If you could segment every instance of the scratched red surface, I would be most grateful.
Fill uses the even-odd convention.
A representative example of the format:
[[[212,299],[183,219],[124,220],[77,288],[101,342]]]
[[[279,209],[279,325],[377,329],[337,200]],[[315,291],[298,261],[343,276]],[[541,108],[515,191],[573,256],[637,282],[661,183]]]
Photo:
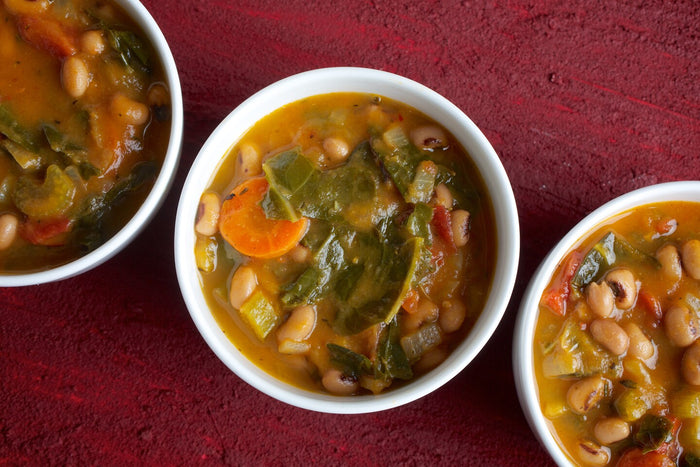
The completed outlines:
[[[560,236],[595,207],[624,192],[658,182],[700,178],[700,3],[693,0],[620,2],[499,0],[495,1],[357,1],[353,2],[144,0],[169,41],[181,74],[187,116],[182,161],[174,188],[158,216],[132,245],[108,263],[79,277],[50,285],[0,290],[0,464],[183,465],[251,464],[296,465],[312,461],[343,465],[546,465],[551,462],[528,428],[517,401],[510,361],[513,324],[521,295],[535,267]],[[519,206],[522,246],[519,276],[509,310],[495,335],[471,366],[440,390],[408,406],[370,415],[336,416],[303,411],[268,398],[241,381],[215,358],[195,329],[180,296],[173,267],[172,232],[178,194],[188,168],[208,134],[225,115],[248,96],[280,78],[309,69],[342,65],[378,68],[404,75],[437,90],[466,112],[490,139],[509,174]]]

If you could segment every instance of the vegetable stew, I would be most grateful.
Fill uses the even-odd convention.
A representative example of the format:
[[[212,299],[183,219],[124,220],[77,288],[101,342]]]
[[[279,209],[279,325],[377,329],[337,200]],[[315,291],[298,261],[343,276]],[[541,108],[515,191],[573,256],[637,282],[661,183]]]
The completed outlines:
[[[542,296],[534,341],[535,368],[541,407],[560,446],[574,462],[581,465],[655,466],[700,465],[700,341],[696,341],[700,334],[700,204],[689,202],[666,202],[641,207],[617,216],[580,241],[561,263],[557,272]]]
[[[0,130],[0,272],[31,272],[63,264],[92,251],[116,233],[137,210],[157,175],[166,151],[170,129],[170,98],[160,63],[142,31],[116,4],[99,0],[52,1],[46,0],[3,0],[0,4]]]
[[[304,389],[340,395],[376,393],[419,376],[439,364],[468,333],[483,308],[493,275],[495,237],[492,206],[477,170],[452,135],[415,109],[383,97],[354,93],[338,93],[311,97],[285,106],[259,121],[235,144],[223,160],[208,190],[202,194],[194,226],[197,236],[195,254],[204,292],[215,318],[230,340],[254,363],[277,378]]]

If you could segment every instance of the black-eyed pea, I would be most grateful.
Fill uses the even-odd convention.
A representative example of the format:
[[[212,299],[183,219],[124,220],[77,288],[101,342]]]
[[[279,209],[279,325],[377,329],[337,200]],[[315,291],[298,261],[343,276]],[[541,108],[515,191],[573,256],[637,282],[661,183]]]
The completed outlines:
[[[161,83],[153,83],[148,90],[147,97],[147,101],[150,106],[155,107],[159,107],[168,106],[170,103],[170,95],[165,85]]]
[[[418,127],[411,131],[411,139],[415,146],[422,149],[434,149],[446,147],[448,144],[447,137],[444,131],[439,127],[432,125],[427,125]]]
[[[677,282],[682,278],[682,269],[680,253],[674,244],[664,244],[656,253],[656,257],[661,265],[661,269],[664,276],[675,284]]]
[[[346,375],[333,367],[325,372],[322,378],[322,384],[326,390],[334,394],[348,396],[354,394],[360,387],[359,382],[355,378]]]
[[[0,250],[7,249],[14,241],[17,236],[19,222],[16,215],[9,213],[0,215]]]
[[[623,325],[623,328],[629,337],[629,342],[628,355],[642,360],[646,360],[650,358],[654,355],[655,351],[653,343],[635,323],[629,322]]]
[[[613,291],[615,298],[615,303],[617,307],[623,310],[626,310],[630,308],[635,304],[638,290],[634,274],[628,268],[620,268],[609,271],[605,276],[605,280]]]
[[[337,164],[345,161],[350,153],[350,148],[347,142],[340,138],[334,137],[330,137],[324,139],[322,144],[326,158],[333,164]]]
[[[403,325],[406,331],[414,331],[421,327],[424,323],[435,322],[439,315],[439,307],[429,299],[425,298],[421,298],[414,312],[407,315],[404,321]]]
[[[289,253],[290,257],[294,262],[299,263],[306,263],[311,257],[311,251],[306,247],[304,245],[298,244]]]
[[[90,30],[83,33],[80,38],[80,47],[83,52],[90,55],[98,55],[104,52],[106,47],[105,40],[101,31],[99,30]]]
[[[681,248],[681,254],[683,267],[686,271],[693,279],[700,280],[700,240],[696,239],[691,239],[684,243]]]
[[[236,160],[236,173],[239,177],[246,178],[253,177],[260,174],[262,171],[262,157],[257,147],[251,144],[244,144],[239,145],[238,154]]]
[[[419,360],[413,365],[413,370],[418,373],[423,373],[428,371],[436,367],[446,359],[448,355],[447,351],[441,347],[436,347],[426,352],[426,353],[421,356]]]
[[[90,83],[91,77],[88,67],[84,60],[78,56],[73,55],[65,59],[62,65],[61,72],[61,80],[64,90],[72,97],[77,99],[85,93]]]
[[[445,184],[441,183],[436,186],[435,191],[435,200],[436,204],[442,206],[449,211],[453,209],[454,199],[452,193],[449,188]]]
[[[218,195],[213,192],[206,192],[201,196],[195,220],[195,228],[196,232],[202,235],[209,236],[215,235],[218,231],[218,227],[221,201]]]
[[[455,246],[460,247],[465,246],[469,239],[469,235],[470,213],[465,210],[452,210],[451,221],[452,225],[451,227]]]
[[[696,342],[687,348],[684,353],[681,364],[682,372],[683,376],[687,383],[696,386],[700,385],[700,342]]]
[[[606,281],[601,283],[593,282],[586,287],[586,301],[591,311],[596,315],[602,318],[607,318],[613,313],[615,298],[612,290]]]
[[[577,456],[583,465],[592,466],[602,466],[608,464],[611,455],[610,450],[608,447],[600,445],[590,440],[582,440],[577,443]]]
[[[700,327],[697,318],[694,313],[683,303],[674,305],[664,313],[664,326],[667,337],[678,347],[686,347],[692,344],[697,339],[700,332]]]
[[[607,417],[599,420],[594,427],[594,434],[596,438],[601,444],[606,445],[620,441],[627,438],[631,432],[629,423],[618,417]]]
[[[252,294],[257,286],[257,276],[254,270],[247,266],[240,266],[233,275],[231,279],[229,291],[229,301],[234,308],[239,309]]]
[[[591,408],[596,407],[605,394],[605,387],[606,383],[603,377],[599,373],[580,380],[572,384],[568,389],[566,397],[569,407],[575,412],[579,414],[586,414]]]
[[[148,120],[150,115],[149,108],[146,104],[140,102],[132,99],[120,93],[116,93],[112,98],[110,105],[110,109],[113,116],[128,125],[138,125],[145,124]]]
[[[304,305],[294,309],[290,314],[287,320],[278,330],[276,335],[279,343],[286,341],[292,341],[301,342],[306,340],[312,333],[316,323],[316,312],[313,306],[309,305]]]
[[[630,341],[629,337],[623,328],[614,321],[609,319],[595,319],[590,324],[590,332],[593,338],[612,353],[616,355],[623,355],[628,349]]]
[[[453,298],[454,299],[449,299],[442,302],[439,316],[438,323],[443,332],[448,333],[454,332],[461,328],[466,316],[466,306],[462,300]]]

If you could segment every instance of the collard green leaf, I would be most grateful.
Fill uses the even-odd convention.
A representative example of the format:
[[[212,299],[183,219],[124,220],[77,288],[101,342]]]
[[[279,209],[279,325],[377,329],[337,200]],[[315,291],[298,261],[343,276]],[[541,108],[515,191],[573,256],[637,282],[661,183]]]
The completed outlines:
[[[107,28],[105,31],[110,46],[119,54],[120,58],[124,65],[133,69],[145,72],[150,72],[150,57],[144,41],[132,31]]]
[[[83,179],[87,180],[90,176],[99,175],[100,170],[88,161],[88,149],[71,140],[66,134],[49,124],[43,124],[42,129],[51,149],[55,152],[62,154],[68,159],[69,163],[77,166]]]
[[[22,126],[12,112],[6,105],[0,104],[0,133],[10,140],[28,150],[36,152],[39,148],[36,135],[28,129]]]
[[[330,354],[330,360],[333,365],[344,374],[358,379],[362,374],[370,374],[373,370],[372,362],[365,356],[337,344],[328,343],[327,348]]]
[[[642,449],[643,453],[647,453],[656,450],[664,443],[672,441],[673,437],[673,423],[666,417],[650,414],[646,414],[642,418],[638,432],[634,436],[635,441]]]
[[[391,380],[396,378],[406,380],[411,379],[413,375],[412,369],[409,361],[399,341],[400,337],[400,331],[396,319],[393,319],[384,329],[380,338],[377,353],[375,364],[375,378],[386,380]]]

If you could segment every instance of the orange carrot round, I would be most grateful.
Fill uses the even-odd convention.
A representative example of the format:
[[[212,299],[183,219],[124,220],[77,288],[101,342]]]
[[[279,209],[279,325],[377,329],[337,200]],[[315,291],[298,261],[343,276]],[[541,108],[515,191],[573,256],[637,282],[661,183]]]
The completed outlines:
[[[268,189],[268,182],[263,178],[252,178],[235,187],[222,204],[219,220],[219,229],[222,237],[238,251],[247,256],[266,259],[281,256],[294,248],[307,232],[309,225],[309,221],[306,217],[295,222],[267,218],[259,204]]]

